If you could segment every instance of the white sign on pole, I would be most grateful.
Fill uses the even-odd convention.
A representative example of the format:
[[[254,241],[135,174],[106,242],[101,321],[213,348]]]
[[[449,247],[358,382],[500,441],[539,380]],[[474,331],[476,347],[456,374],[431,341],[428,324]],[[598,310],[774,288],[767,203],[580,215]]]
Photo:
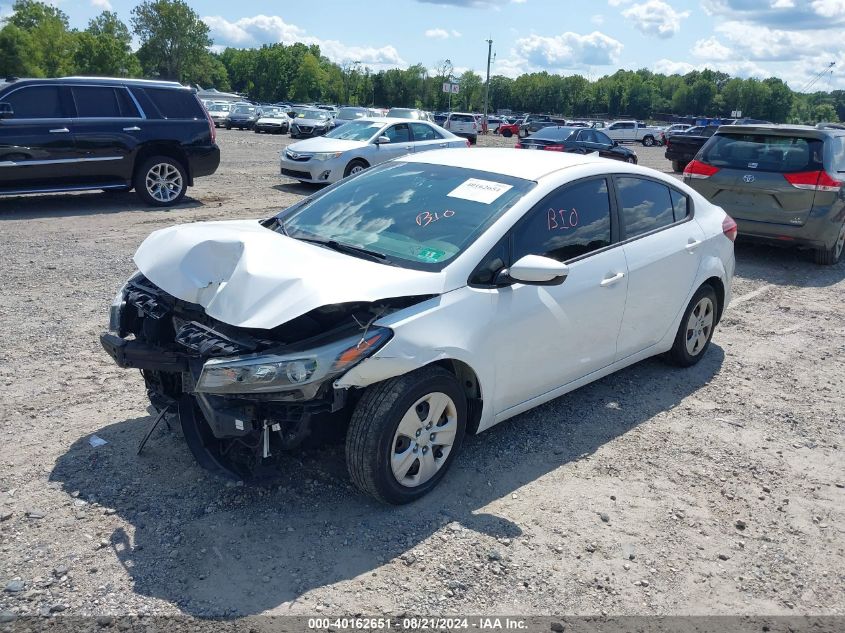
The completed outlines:
[[[442,86],[442,92],[446,93],[450,93],[451,91],[451,84],[449,83],[443,83]]]
[[[447,83],[442,83],[442,91],[446,93],[459,94],[459,84],[453,83]]]
[[[458,94],[459,92],[459,84],[452,84],[451,87],[451,92],[454,94]]]
[[[731,117],[734,118],[741,118],[742,116],[742,111],[740,110],[735,110],[731,112]]]

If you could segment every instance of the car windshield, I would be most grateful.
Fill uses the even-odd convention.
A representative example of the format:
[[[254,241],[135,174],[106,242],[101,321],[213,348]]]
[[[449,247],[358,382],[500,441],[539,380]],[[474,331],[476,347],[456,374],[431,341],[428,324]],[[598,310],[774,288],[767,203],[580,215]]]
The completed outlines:
[[[368,121],[362,121],[352,121],[334,129],[324,136],[327,138],[358,141],[369,141],[384,125],[383,123]]]
[[[210,104],[208,107],[209,112],[215,112],[228,111],[230,107],[226,104]]]
[[[297,113],[297,118],[314,119],[326,119],[330,117],[327,112],[320,110],[305,110]]]
[[[823,144],[821,140],[796,136],[757,134],[717,134],[702,148],[701,157],[703,161],[717,167],[736,169],[785,173],[807,171],[817,171],[822,169],[822,160]]]
[[[440,270],[490,227],[492,223],[529,191],[536,183],[514,177],[458,167],[418,163],[391,162],[344,181],[279,214],[275,229],[296,238],[332,241],[383,255],[388,263],[421,270]]]
[[[341,108],[336,118],[346,120],[352,120],[363,117],[367,115],[367,110],[363,108]]]
[[[287,115],[279,108],[270,108],[262,110],[262,117],[267,118],[282,118]]]

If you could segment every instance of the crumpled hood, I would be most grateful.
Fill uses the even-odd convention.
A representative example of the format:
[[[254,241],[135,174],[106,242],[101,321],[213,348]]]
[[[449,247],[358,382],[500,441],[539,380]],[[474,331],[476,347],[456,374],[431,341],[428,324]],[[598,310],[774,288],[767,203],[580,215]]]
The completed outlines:
[[[257,220],[189,223],[156,231],[143,242],[133,258],[140,271],[154,284],[177,298],[203,306],[210,317],[237,327],[271,329],[319,307],[337,303],[376,301],[395,297],[442,294],[445,290],[445,273],[431,273],[379,264],[290,238],[261,226]]]
[[[292,151],[302,153],[331,152],[342,152],[367,146],[367,142],[350,140],[321,137],[314,137],[288,145],[286,149]]]

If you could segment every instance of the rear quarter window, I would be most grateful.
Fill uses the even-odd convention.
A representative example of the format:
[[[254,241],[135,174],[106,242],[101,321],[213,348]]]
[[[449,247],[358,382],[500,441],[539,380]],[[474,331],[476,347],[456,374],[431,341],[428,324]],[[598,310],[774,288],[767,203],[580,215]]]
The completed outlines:
[[[195,97],[193,93],[186,90],[159,88],[144,88],[143,91],[164,119],[189,119],[193,120],[204,119],[205,115],[199,102]]]
[[[830,139],[829,143],[831,159],[830,161],[830,165],[833,171],[840,173],[845,173],[845,136],[835,136]]]
[[[823,143],[817,139],[794,136],[759,134],[716,134],[702,149],[701,157],[703,161],[716,167],[746,170],[750,169],[769,172],[785,173],[821,170]]]

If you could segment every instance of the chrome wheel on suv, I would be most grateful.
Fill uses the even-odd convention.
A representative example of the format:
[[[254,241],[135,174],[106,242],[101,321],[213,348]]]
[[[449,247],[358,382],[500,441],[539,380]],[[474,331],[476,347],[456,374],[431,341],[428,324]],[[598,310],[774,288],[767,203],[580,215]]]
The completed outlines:
[[[156,206],[170,206],[176,204],[184,197],[187,188],[186,184],[187,178],[184,169],[179,162],[172,158],[163,156],[156,156],[145,161],[136,174],[135,188],[142,199],[149,204]]]

